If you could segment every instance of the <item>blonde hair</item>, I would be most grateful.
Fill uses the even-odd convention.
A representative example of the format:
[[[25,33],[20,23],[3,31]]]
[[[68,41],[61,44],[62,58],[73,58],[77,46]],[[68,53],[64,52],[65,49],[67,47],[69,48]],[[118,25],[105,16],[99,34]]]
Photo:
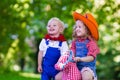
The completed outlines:
[[[64,26],[63,20],[62,22],[59,18],[56,17],[51,18],[48,22],[48,25],[51,21],[55,20],[61,25],[59,26],[63,29],[59,32],[63,33],[65,27]]]

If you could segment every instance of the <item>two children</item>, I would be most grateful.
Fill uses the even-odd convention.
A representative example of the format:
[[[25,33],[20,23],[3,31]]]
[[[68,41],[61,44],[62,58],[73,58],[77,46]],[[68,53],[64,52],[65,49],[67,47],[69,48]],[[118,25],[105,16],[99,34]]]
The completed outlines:
[[[85,14],[84,16],[76,12],[74,12],[73,15],[73,17],[76,23],[73,30],[73,36],[74,40],[72,41],[70,51],[71,49],[74,54],[73,60],[77,63],[74,64],[77,64],[77,68],[79,69],[80,76],[82,76],[82,80],[97,80],[96,67],[96,57],[99,52],[99,48],[97,44],[98,39],[99,41],[98,25],[96,21],[92,15],[90,14]],[[55,77],[59,71],[57,71],[54,67],[54,66],[57,62],[61,54],[60,53],[60,52],[63,53],[68,51],[68,47],[66,42],[63,36],[62,37],[62,41],[61,38],[59,38],[61,35],[61,31],[63,31],[63,27],[59,26],[62,25],[55,20],[50,20],[48,23],[47,29],[48,31],[48,35],[42,40],[39,49],[40,47],[40,50],[38,58],[38,71],[43,73],[41,79],[44,80],[50,80],[51,78],[55,79]],[[61,74],[65,74],[67,69],[70,67],[66,65],[62,72],[64,72]],[[72,66],[69,72],[73,72],[73,68]],[[56,38],[52,39],[54,38],[52,37],[57,37],[57,40]],[[62,42],[62,46],[60,46],[61,44]],[[71,62],[67,64],[69,65]],[[74,79],[70,79],[68,80],[72,80]],[[61,51],[58,50],[60,49]],[[56,47],[55,45],[56,43]],[[57,50],[56,48],[57,46]],[[75,65],[74,67],[76,67]]]

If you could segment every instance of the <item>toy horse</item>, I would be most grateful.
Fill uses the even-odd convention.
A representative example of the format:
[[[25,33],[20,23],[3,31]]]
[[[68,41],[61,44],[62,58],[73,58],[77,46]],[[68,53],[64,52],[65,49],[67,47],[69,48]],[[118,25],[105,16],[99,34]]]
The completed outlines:
[[[58,70],[62,70],[63,74],[62,76],[62,80],[81,80],[81,75],[79,70],[78,69],[76,64],[73,59],[74,57],[74,55],[72,51],[69,51],[69,55],[68,53],[65,53],[65,55],[62,55],[59,59],[57,63],[55,64],[55,68]]]

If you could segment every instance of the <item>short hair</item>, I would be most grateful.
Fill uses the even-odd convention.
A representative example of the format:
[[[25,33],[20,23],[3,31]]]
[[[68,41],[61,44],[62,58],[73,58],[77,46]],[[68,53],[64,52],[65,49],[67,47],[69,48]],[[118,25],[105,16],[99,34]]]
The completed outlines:
[[[59,19],[60,18],[54,17],[52,18],[48,21],[48,25],[51,21],[55,20],[60,23],[60,27],[62,27],[61,33],[63,33],[65,27],[64,26],[64,22]]]

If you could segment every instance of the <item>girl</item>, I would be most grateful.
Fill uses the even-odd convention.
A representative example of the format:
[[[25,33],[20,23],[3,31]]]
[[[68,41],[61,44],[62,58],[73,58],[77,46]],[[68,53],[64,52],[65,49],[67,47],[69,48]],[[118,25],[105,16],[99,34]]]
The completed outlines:
[[[55,76],[60,72],[54,68],[54,66],[58,60],[61,55],[64,55],[61,53],[66,53],[64,52],[68,51],[68,46],[66,41],[62,33],[63,33],[64,29],[64,25],[62,21],[57,18],[51,18],[48,22],[47,26],[47,30],[48,34],[46,35],[45,36],[42,40],[39,46],[38,61],[38,72],[42,73],[41,74],[41,80],[55,80]]]
[[[84,16],[76,12],[74,12],[73,15],[73,17],[76,22],[76,23],[74,27],[73,36],[74,40],[73,40],[71,45],[71,49],[74,53],[75,54],[74,61],[77,62],[77,66],[81,74],[82,78],[82,80],[97,80],[96,67],[96,57],[99,52],[99,49],[97,45],[97,42],[99,38],[98,29],[98,25],[96,21],[92,15],[90,14],[85,14]]]

